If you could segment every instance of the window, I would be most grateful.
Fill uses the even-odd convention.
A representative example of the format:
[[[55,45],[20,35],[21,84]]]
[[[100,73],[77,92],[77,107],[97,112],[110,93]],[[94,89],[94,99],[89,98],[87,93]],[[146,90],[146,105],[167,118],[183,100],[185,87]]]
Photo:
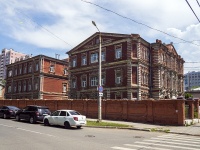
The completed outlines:
[[[60,116],[66,116],[66,111],[61,111]]]
[[[21,92],[21,82],[18,82],[18,92]]]
[[[29,81],[28,84],[28,91],[31,91],[32,87],[31,89],[31,81]]]
[[[22,74],[22,67],[20,65],[19,70],[19,74]]]
[[[54,65],[51,65],[50,68],[50,72],[54,72]]]
[[[68,72],[66,68],[64,70],[64,75],[67,75]]]
[[[101,54],[101,61],[105,61],[105,52],[104,50]]]
[[[72,88],[76,88],[76,79],[72,79]]]
[[[73,58],[72,61],[72,67],[76,67],[76,58]]]
[[[122,57],[122,47],[120,46],[116,46],[115,53],[115,58],[118,59]]]
[[[52,113],[52,116],[59,116],[60,111],[56,111]]]
[[[11,77],[12,75],[12,70],[9,70],[8,72],[8,76]]]
[[[121,72],[117,72],[115,76],[117,76],[115,78],[115,82],[116,84],[120,84],[121,82],[122,77],[121,76]]]
[[[25,74],[27,71],[27,67],[25,65],[24,68],[23,73]]]
[[[9,85],[8,88],[8,93],[12,92],[11,91],[11,85]]]
[[[17,75],[17,68],[15,68],[15,75]]]
[[[38,71],[39,69],[39,64],[37,62],[35,66],[35,71]]]
[[[17,90],[17,86],[15,82],[14,84],[14,92],[18,91]]]
[[[82,77],[82,87],[86,87],[87,83],[86,85],[86,77],[84,77],[86,76]]]
[[[105,76],[102,76],[101,83],[101,85],[105,85]]]
[[[81,61],[82,65],[87,65],[87,62],[85,54],[83,57],[82,55],[82,63]]]
[[[63,84],[63,92],[67,92],[67,85],[65,84]]]
[[[95,75],[93,78],[92,76],[90,80],[91,82],[91,86],[97,86],[98,84],[98,79]]]
[[[23,86],[23,91],[26,91],[26,81],[24,81]]]
[[[36,80],[35,86],[35,90],[38,90],[38,82]]]
[[[91,56],[91,63],[99,62],[98,61],[98,53],[92,53]]]
[[[33,65],[29,64],[28,72],[31,73],[32,71],[32,66]]]

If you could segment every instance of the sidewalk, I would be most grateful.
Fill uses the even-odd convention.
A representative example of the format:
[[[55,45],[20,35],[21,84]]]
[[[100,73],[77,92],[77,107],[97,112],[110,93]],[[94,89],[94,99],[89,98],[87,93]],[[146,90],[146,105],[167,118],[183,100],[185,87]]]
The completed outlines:
[[[110,122],[114,123],[125,124],[133,127],[128,128],[126,129],[137,130],[153,132],[162,132],[169,133],[180,134],[196,136],[200,136],[200,123],[195,123],[194,125],[188,126],[170,126],[158,125],[142,123],[129,122],[121,121],[101,120],[104,122]],[[92,119],[88,118],[87,120],[95,121],[98,119]]]

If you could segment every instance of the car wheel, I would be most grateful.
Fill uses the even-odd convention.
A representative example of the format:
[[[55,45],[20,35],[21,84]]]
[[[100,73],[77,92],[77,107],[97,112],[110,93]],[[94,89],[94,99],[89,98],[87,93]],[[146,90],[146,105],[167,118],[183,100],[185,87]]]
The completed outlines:
[[[79,129],[83,126],[77,126],[78,130]]]
[[[16,115],[16,120],[19,121],[20,121],[20,116],[18,115]]]
[[[69,129],[71,127],[69,123],[70,122],[65,122],[64,125],[66,129]]]
[[[3,114],[3,118],[6,119],[7,118],[7,114]]]
[[[44,121],[44,125],[47,126],[49,126],[50,125],[48,119],[45,119]]]
[[[36,122],[34,117],[31,116],[29,120],[30,123],[33,124]]]

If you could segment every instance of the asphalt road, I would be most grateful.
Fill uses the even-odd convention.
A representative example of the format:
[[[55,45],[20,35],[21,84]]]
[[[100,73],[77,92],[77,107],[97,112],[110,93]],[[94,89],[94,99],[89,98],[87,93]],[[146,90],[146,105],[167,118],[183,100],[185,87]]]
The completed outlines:
[[[71,128],[73,129],[64,129],[63,127],[53,126],[47,127],[40,123],[34,124],[30,124],[26,122],[18,122],[13,119],[0,119],[0,150],[64,150],[142,150],[150,150],[148,149],[157,150],[195,150],[199,150],[200,144],[200,137],[162,133],[154,132],[149,132],[132,130],[122,129],[116,129],[94,128],[84,127],[81,129]]]

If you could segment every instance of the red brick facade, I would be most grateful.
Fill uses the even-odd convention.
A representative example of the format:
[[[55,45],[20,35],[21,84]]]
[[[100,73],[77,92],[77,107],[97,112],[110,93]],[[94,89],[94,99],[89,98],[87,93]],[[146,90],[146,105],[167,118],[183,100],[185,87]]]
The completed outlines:
[[[175,49],[172,44],[166,45],[157,40],[157,42],[151,44],[146,41],[137,34],[130,34],[132,35],[124,34],[101,33],[102,41],[102,86],[104,87],[103,96],[104,99],[146,99],[151,98],[160,99],[176,97],[183,93],[183,59],[177,54]],[[95,33],[90,37],[68,52],[70,65],[70,88],[69,97],[73,99],[97,99],[98,95],[97,89],[98,85],[98,69],[99,65],[98,61],[99,41],[99,33]]]
[[[8,99],[25,99],[23,98],[30,99],[57,99],[61,100],[69,98],[68,97],[68,62],[56,59],[42,55],[39,55],[34,57],[19,61],[9,65],[7,65],[7,72],[6,85],[5,98]]]

